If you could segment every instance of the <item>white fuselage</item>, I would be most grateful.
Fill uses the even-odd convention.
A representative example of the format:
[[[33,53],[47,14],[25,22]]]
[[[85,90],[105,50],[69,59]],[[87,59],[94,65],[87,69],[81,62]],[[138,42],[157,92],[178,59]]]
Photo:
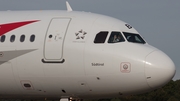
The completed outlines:
[[[124,34],[122,34],[125,40],[124,42],[114,43],[108,43],[112,31],[123,33],[124,32],[139,33],[133,28],[128,28],[125,22],[109,17],[92,13],[59,11],[5,11],[0,13],[0,35],[1,33],[0,45],[0,98],[12,97],[19,98],[52,98],[73,97],[82,98],[105,97],[111,97],[123,95],[135,94],[149,91],[162,86],[172,79],[175,73],[175,67],[170,58],[161,51],[145,43],[145,44],[128,42]],[[108,33],[103,43],[99,42],[95,44],[95,38],[98,33],[105,31]],[[22,26],[17,27],[20,23]],[[2,38],[3,34],[6,38]],[[14,28],[13,31],[10,27]],[[14,34],[15,38],[12,37]]]

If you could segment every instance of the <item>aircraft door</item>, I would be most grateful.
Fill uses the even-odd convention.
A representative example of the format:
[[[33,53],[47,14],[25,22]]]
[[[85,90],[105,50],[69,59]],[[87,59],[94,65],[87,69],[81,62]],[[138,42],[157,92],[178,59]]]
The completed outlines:
[[[71,19],[69,18],[53,18],[50,23],[49,27],[47,31],[45,39],[44,52],[44,57],[43,62],[47,62],[48,61],[52,62],[55,61],[53,62],[63,61],[63,47],[65,35],[66,33]]]
[[[1,58],[0,61],[0,77],[1,75],[0,81],[1,79],[0,85],[1,85],[0,89],[1,89],[0,93],[3,94],[12,94],[16,92],[17,91],[18,91],[14,76],[13,71],[12,65],[11,62],[6,62],[4,63]],[[7,55],[6,53],[5,55]]]

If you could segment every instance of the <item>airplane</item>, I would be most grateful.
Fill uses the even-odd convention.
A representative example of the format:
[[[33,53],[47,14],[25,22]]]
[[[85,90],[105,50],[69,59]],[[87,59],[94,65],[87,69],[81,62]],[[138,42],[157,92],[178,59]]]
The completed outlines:
[[[107,98],[138,94],[154,90],[163,86],[171,80],[175,74],[176,70],[173,61],[162,51],[148,44],[142,36],[129,24],[118,19],[103,15],[87,12],[73,11],[68,2],[66,2],[67,11],[56,10],[34,11],[0,11],[0,80],[0,98],[36,99],[51,99],[63,101],[76,100],[90,98]]]

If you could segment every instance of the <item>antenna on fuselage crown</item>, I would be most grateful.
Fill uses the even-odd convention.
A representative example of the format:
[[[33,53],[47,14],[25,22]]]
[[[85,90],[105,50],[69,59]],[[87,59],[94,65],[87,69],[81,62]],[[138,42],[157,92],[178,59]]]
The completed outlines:
[[[69,3],[68,2],[67,0],[66,3],[67,11],[73,11]]]

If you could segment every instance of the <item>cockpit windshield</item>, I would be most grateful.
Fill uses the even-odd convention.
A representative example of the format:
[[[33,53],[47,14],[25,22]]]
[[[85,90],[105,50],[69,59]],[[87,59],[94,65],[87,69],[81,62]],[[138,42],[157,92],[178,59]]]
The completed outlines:
[[[140,35],[138,34],[131,33],[127,32],[123,32],[123,33],[126,38],[128,42],[138,43],[145,44],[146,43]]]

